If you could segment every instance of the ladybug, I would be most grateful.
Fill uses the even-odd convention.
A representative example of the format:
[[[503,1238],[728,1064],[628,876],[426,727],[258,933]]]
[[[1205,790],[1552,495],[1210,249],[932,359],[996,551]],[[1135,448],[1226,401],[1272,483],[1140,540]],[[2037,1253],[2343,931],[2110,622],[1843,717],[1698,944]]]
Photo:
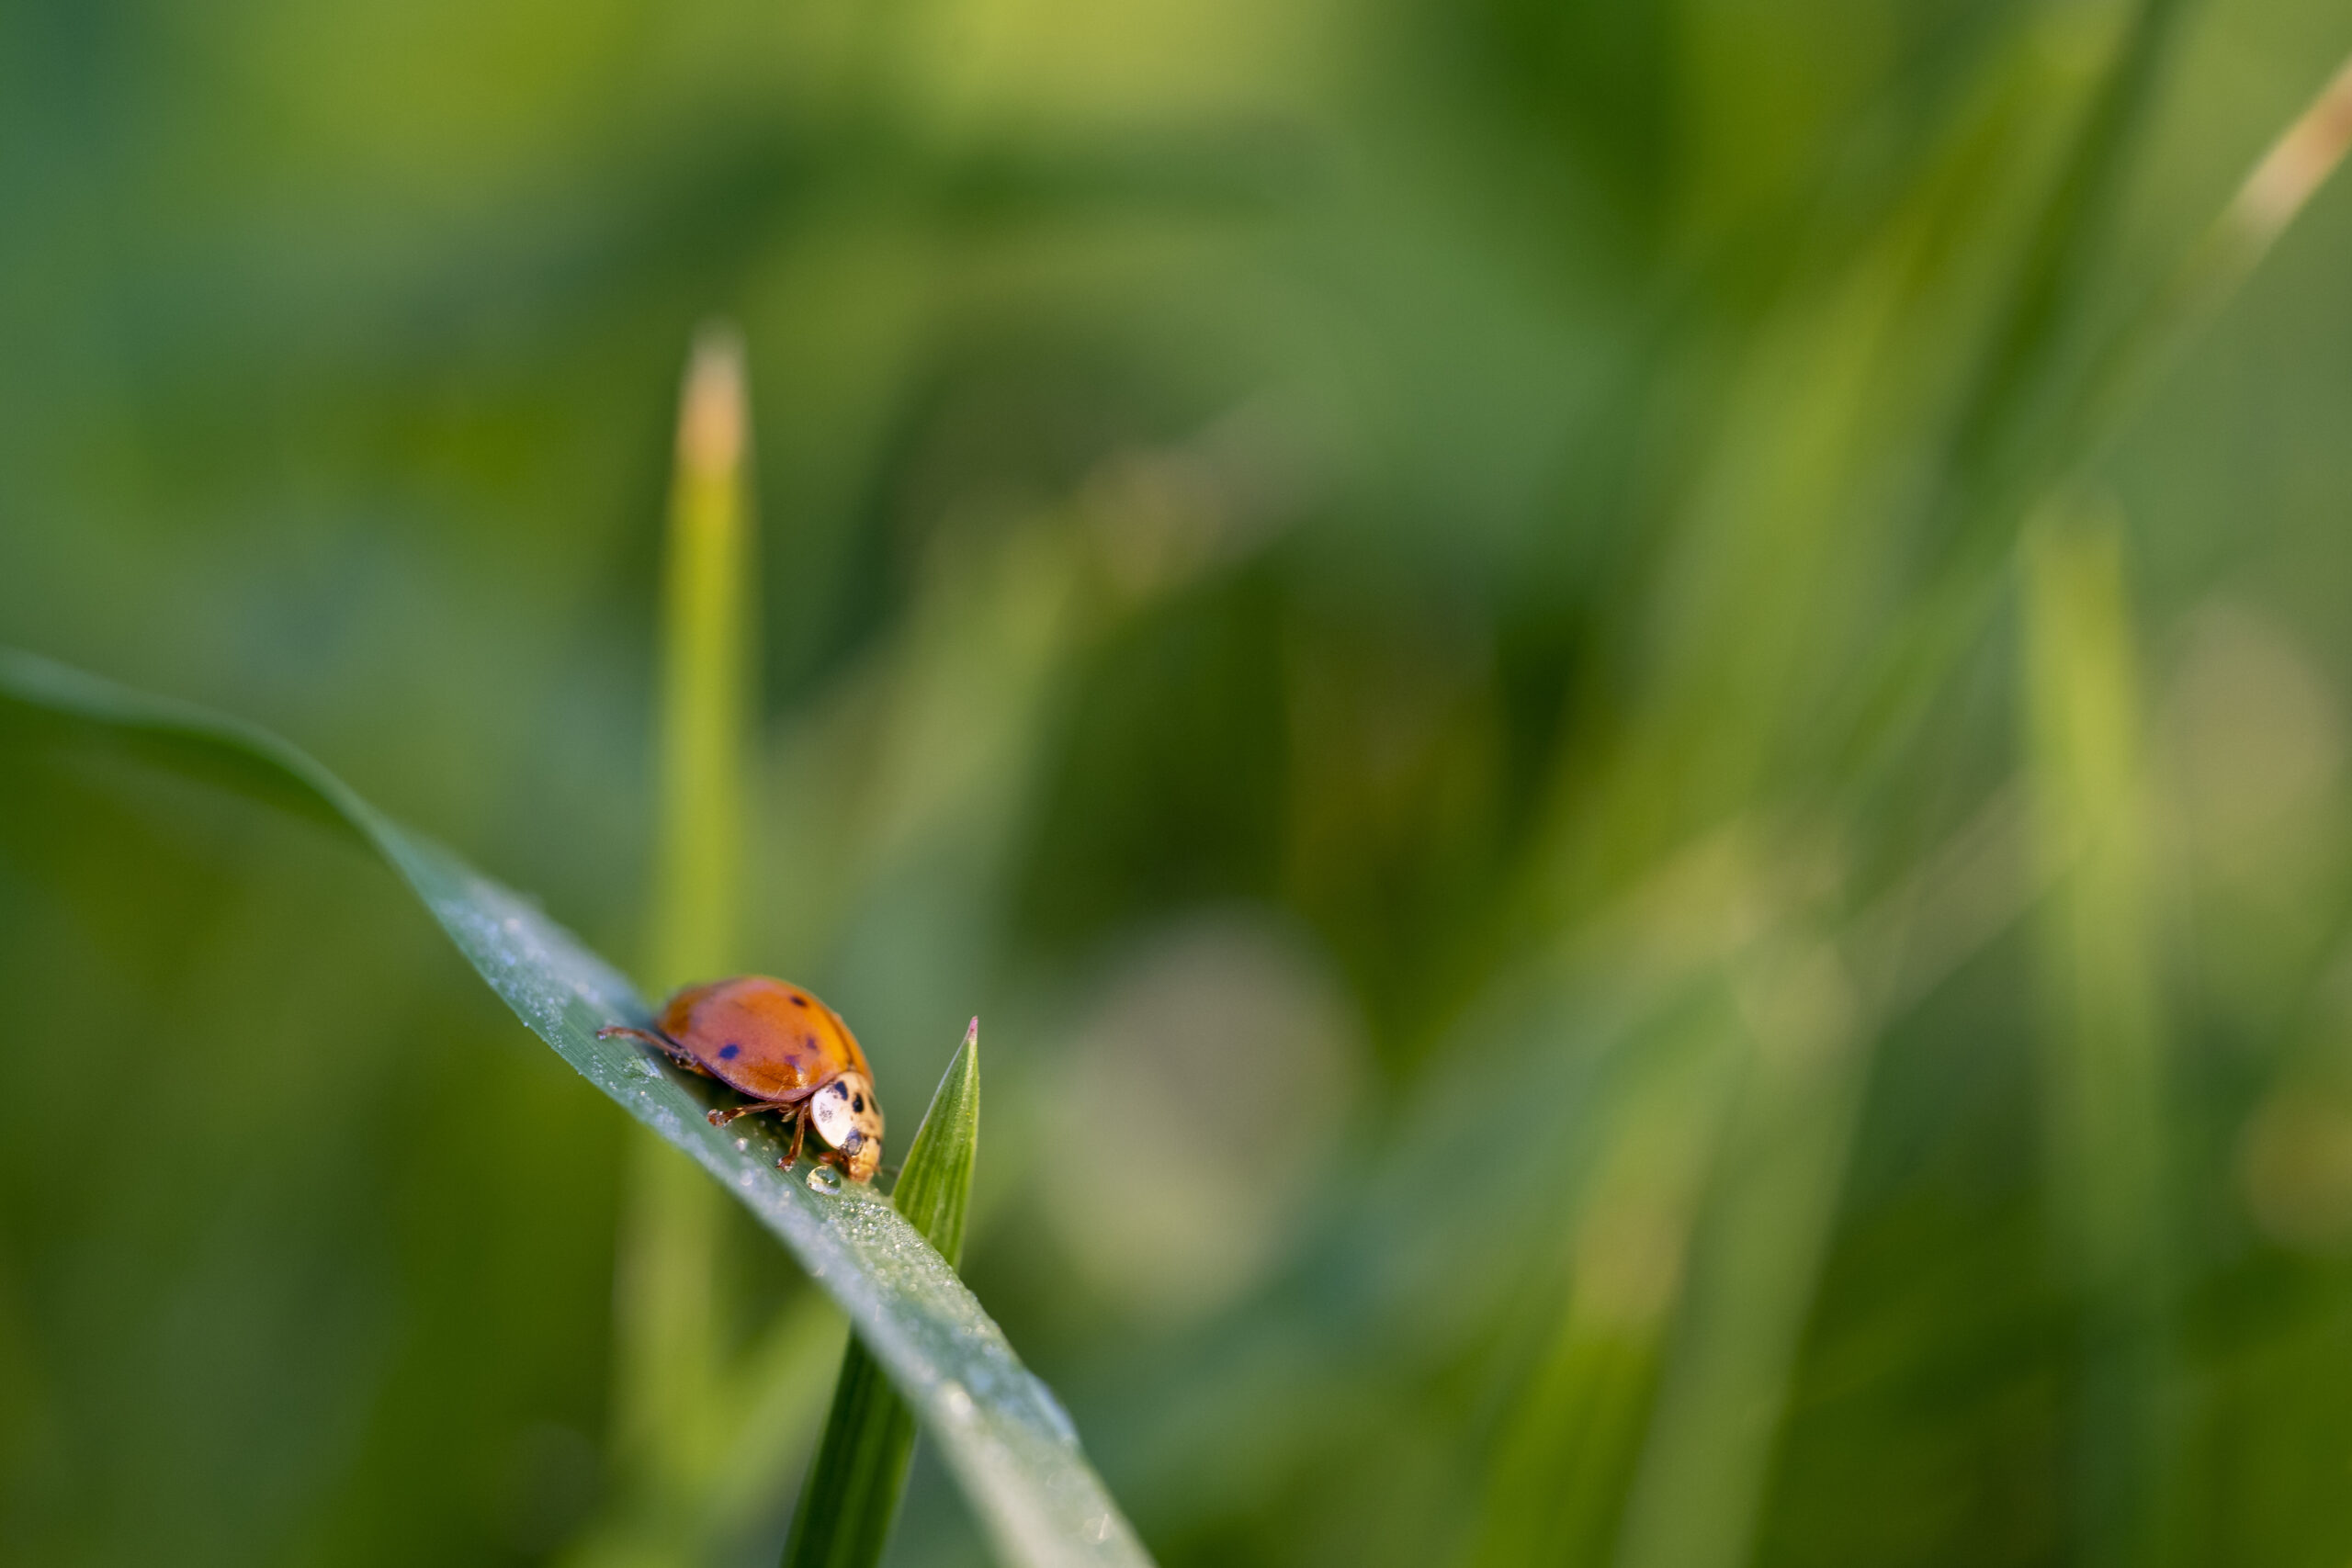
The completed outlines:
[[[753,975],[681,988],[665,1004],[653,1031],[616,1025],[599,1030],[599,1039],[623,1035],[653,1044],[681,1066],[715,1078],[748,1097],[751,1103],[707,1113],[711,1124],[723,1126],[742,1116],[771,1111],[782,1112],[792,1132],[791,1145],[778,1165],[786,1168],[797,1158],[809,1126],[828,1147],[816,1157],[861,1183],[870,1180],[880,1163],[884,1120],[864,1052],[840,1016],[807,990],[779,980]]]

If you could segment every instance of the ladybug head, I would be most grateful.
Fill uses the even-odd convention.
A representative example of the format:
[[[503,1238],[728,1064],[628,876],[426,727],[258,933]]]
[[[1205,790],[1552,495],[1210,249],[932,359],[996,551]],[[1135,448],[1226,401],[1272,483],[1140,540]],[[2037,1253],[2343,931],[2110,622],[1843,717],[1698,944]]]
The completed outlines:
[[[820,1139],[847,1156],[847,1172],[854,1181],[869,1180],[880,1163],[884,1118],[870,1082],[860,1073],[847,1071],[810,1097],[808,1121]]]

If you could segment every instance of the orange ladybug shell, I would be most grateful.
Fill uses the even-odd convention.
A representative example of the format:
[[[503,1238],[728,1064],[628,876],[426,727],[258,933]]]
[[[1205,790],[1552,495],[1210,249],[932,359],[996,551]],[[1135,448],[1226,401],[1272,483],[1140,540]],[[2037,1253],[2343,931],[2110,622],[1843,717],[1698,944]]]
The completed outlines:
[[[846,1072],[854,1071],[872,1081],[872,1074],[857,1041],[837,1014],[804,988],[768,977],[745,976],[681,989],[666,1003],[659,1021],[661,1032],[685,1050],[702,1070],[753,1100],[776,1103],[797,1102]]]

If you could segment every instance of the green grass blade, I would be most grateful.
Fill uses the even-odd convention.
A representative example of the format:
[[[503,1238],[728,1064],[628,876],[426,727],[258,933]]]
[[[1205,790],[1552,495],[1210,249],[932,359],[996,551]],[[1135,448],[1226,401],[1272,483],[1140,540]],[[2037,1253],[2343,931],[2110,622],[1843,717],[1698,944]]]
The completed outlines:
[[[745,734],[753,662],[750,513],[744,479],[748,415],[741,342],[729,329],[707,326],[696,337],[682,389],[663,580],[654,873],[644,972],[661,987],[739,971],[747,759]],[[614,1440],[640,1517],[662,1521],[695,1510],[687,1500],[706,1488],[726,1447],[723,1391],[732,1381],[720,1364],[716,1267],[724,1218],[718,1193],[652,1136],[632,1139],[617,1247]],[[677,1562],[694,1560],[679,1542]]]
[[[1973,474],[1976,528],[1997,517],[2018,521],[2103,452],[2138,402],[2237,291],[2352,148],[2352,58],[2347,58],[2250,170],[2225,208],[2158,287],[2099,341],[2084,346],[2064,385],[2032,392],[2025,369],[1998,371],[1978,392],[1976,408],[1962,418],[1988,431],[1997,420],[2014,427],[2003,474]],[[2106,165],[2125,151],[2120,128],[2139,112],[2123,102],[2143,97],[2173,0],[2143,5],[2116,70],[2118,78],[2086,134],[2084,159]],[[2070,188],[2095,177],[2079,172],[2062,184],[2054,226],[2065,231],[2034,264],[2054,269],[2050,296],[2019,307],[2044,318],[2061,313],[2054,272],[2082,273],[2087,265],[2082,259],[2063,263],[2056,251],[2089,244],[2077,221],[2081,209],[2109,206],[2107,198],[2068,206]],[[2051,351],[2019,341],[2005,344],[2019,365],[2046,363]],[[2044,320],[2023,333],[2037,340],[2055,330]],[[1990,445],[1981,431],[1961,442]],[[2111,181],[2114,173],[2102,166],[2096,182]]]
[[[915,1418],[869,1352],[854,1337],[845,1351],[827,1427],[804,1483],[783,1560],[786,1568],[865,1568],[880,1561],[893,1524],[914,1447]],[[939,1086],[910,1152],[893,1198],[899,1212],[952,1265],[960,1261],[977,1143],[979,1091],[976,1018]]]
[[[941,1082],[909,1152],[893,1195],[895,1207],[953,1264],[960,1263],[977,1145],[979,1107],[979,1086],[977,1047],[978,1022],[975,1018]]]
[[[596,1037],[605,1024],[645,1022],[648,1009],[628,981],[525,897],[478,874],[445,849],[396,825],[300,750],[258,728],[186,703],[147,696],[30,654],[0,649],[0,746],[79,738],[226,783],[346,827],[397,870],[488,984],[530,1028],[612,1099],[707,1170],[774,1232],[843,1310],[856,1333],[936,1442],[1001,1560],[1014,1564],[1140,1564],[1150,1561],[1082,1452],[1067,1416],[941,1255],[887,1198],[862,1185],[823,1195],[774,1167],[781,1147],[772,1134],[742,1124],[721,1130],[704,1120],[715,1092],[624,1040]]]
[[[1993,477],[1986,470],[2018,457],[2017,445],[2041,437],[2067,336],[2109,234],[2184,6],[2179,0],[2139,0],[2123,24],[2112,53],[2020,260],[2015,293],[1989,343],[1990,353],[1962,403],[1954,440],[1963,484],[1980,489]]]
[[[1795,919],[1741,959],[1732,978],[1740,1001],[1738,1082],[1715,1150],[1704,1212],[1697,1221],[1675,1347],[1663,1376],[1614,1561],[1623,1568],[1733,1568],[1750,1560],[1773,1450],[1861,1108],[1872,1040],[1849,973],[1836,946]]]
[[[682,393],[663,581],[662,692],[656,762],[659,779],[655,882],[649,957],[653,983],[669,987],[730,972],[738,964],[746,840],[745,783],[750,771],[747,721],[754,702],[753,536],[746,480],[749,417],[741,342],[730,329],[707,326],[697,336]]]
[[[2085,1316],[2081,1399],[2079,1561],[2092,1564],[2177,1562],[2183,1486],[2175,1470],[2179,1439],[2165,1392],[2177,1384],[2172,1276],[2168,1068],[2158,933],[2157,846],[2144,777],[2141,684],[2118,516],[2094,504],[2052,507],[2028,536],[2025,556],[2025,707],[2038,857],[2053,890],[2037,925],[2045,1132],[2057,1267],[2076,1291]]]

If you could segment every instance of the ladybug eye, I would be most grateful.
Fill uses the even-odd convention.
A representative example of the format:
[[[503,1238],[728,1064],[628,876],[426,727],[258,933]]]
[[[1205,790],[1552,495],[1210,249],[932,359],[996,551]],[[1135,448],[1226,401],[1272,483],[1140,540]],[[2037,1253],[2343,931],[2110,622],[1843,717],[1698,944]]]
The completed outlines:
[[[856,1111],[862,1113],[865,1109],[865,1102],[863,1095],[857,1095],[853,1101],[853,1109]]]

